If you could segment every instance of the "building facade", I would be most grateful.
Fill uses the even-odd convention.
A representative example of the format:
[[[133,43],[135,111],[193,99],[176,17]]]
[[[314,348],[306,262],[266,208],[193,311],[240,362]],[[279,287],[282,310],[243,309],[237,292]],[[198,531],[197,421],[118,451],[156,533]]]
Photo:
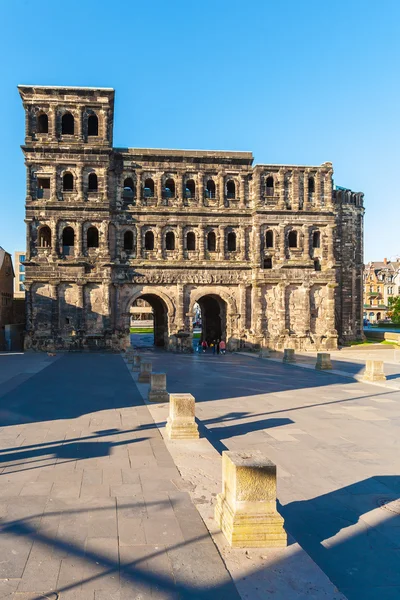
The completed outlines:
[[[13,323],[14,314],[13,309],[13,287],[14,273],[11,255],[2,248],[0,246],[0,350],[7,350],[6,335],[6,326]]]
[[[14,284],[14,298],[19,299],[25,299],[25,288],[24,284],[25,280],[25,268],[24,264],[26,256],[25,255],[25,251],[15,251],[14,254],[14,271],[15,275]]]
[[[385,257],[383,261],[371,262],[366,265],[364,271],[364,318],[373,323],[386,319],[388,317],[389,303],[389,298],[400,295],[400,259],[393,261],[387,260]]]
[[[338,341],[362,338],[363,194],[333,187],[331,162],[316,166],[254,165],[251,152],[232,152],[113,148],[114,91],[109,89],[19,86],[25,112],[26,139],[23,148],[27,173],[26,208],[27,239],[25,285],[27,301],[26,348],[107,348],[117,350],[127,344],[131,308],[139,298],[148,302],[153,309],[155,345],[191,351],[191,338],[196,305],[201,307],[203,337],[226,339],[229,348],[269,346],[273,348],[333,349]]]

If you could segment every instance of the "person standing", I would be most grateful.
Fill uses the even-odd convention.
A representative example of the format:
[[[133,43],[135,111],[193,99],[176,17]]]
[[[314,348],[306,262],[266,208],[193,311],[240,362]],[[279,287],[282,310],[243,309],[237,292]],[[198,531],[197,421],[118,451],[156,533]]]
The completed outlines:
[[[207,349],[207,342],[205,339],[203,340],[201,346],[202,344],[203,353],[205,353]]]
[[[225,354],[226,350],[226,345],[224,341],[225,340],[221,340],[219,343],[219,348],[221,352],[221,354]]]
[[[218,338],[216,341],[216,352],[218,356],[220,353],[220,341]]]

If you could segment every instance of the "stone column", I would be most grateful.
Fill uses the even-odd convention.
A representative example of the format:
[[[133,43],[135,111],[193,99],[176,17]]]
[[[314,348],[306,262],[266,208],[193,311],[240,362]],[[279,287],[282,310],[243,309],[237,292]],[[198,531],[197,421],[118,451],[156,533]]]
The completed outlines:
[[[315,175],[315,202],[316,206],[319,210],[321,206],[321,173],[318,169]]]
[[[310,210],[309,193],[309,188],[308,184],[309,172],[305,169],[304,176],[304,184],[303,182],[304,190],[304,210]]]
[[[183,184],[183,175],[179,173],[177,174],[176,189],[176,193],[177,203],[179,207],[183,206],[184,195]]]
[[[74,115],[76,127],[75,130],[75,134],[78,138],[82,139],[82,128],[82,106],[79,106],[76,111]]]
[[[239,180],[239,208],[244,209],[246,205],[245,187],[246,183],[246,178],[242,175],[240,175]]]
[[[327,331],[330,336],[335,337],[337,334],[335,327],[335,289],[338,285],[335,283],[331,283],[327,285],[327,301],[326,316],[325,318],[327,327]]]
[[[57,223],[55,219],[51,220],[50,224],[51,234],[51,253],[54,260],[57,257],[58,253],[58,242],[57,227]]]
[[[239,252],[239,257],[241,261],[245,261],[246,259],[245,237],[245,234],[244,227],[240,227],[238,231]]]
[[[334,230],[335,226],[330,224],[329,223],[326,227],[326,234],[327,238],[326,242],[327,248],[327,254],[328,266],[331,267],[333,266],[335,262],[334,245]],[[322,246],[324,245],[323,243]]]
[[[285,199],[285,173],[283,169],[280,169],[279,174],[279,204],[278,208],[281,210],[284,210],[286,206]]]
[[[141,174],[138,172],[136,172],[136,199],[137,205],[140,205],[141,197],[142,193],[142,189]]]
[[[262,307],[261,290],[261,286],[253,282],[252,289],[252,328],[254,335],[258,336],[262,336]]]
[[[177,228],[178,242],[178,260],[181,261],[184,259],[184,230],[183,225],[179,224]]]
[[[184,284],[177,284],[176,287],[176,324],[177,330],[184,329],[185,320],[184,299]]]
[[[79,164],[78,166],[77,164],[76,175],[76,189],[78,202],[82,202],[84,201],[83,180],[83,165]]]
[[[26,260],[30,260],[31,256],[31,221],[27,219],[24,220],[24,221],[26,225],[26,251],[25,256],[26,254]],[[36,243],[38,244],[38,237]]]
[[[24,284],[26,296],[26,329],[27,331],[31,331],[33,329],[33,325],[32,321],[33,317],[33,306],[32,296],[33,294],[32,287],[31,283],[26,283]]]
[[[52,141],[56,140],[57,138],[56,121],[57,123],[57,107],[50,106],[48,112],[48,122],[49,130],[48,128],[49,134],[49,140]]]
[[[284,261],[286,257],[286,253],[285,242],[286,244],[285,235],[285,226],[286,225],[283,224],[279,225],[279,259],[280,261]]]
[[[304,260],[310,260],[310,243],[309,228],[307,224],[302,225],[303,235],[303,256]]]
[[[198,239],[199,255],[199,259],[203,261],[204,259],[205,261],[205,229],[204,225],[200,225],[198,229]]]
[[[156,243],[155,248],[157,252],[157,258],[162,259],[164,254],[163,249],[163,241],[162,228],[161,224],[156,226],[155,245]]]
[[[83,223],[80,222],[76,223],[76,227],[74,228],[75,234],[75,238],[74,257],[78,257],[83,255],[82,238],[82,224]]]
[[[220,207],[223,207],[225,203],[225,178],[223,173],[219,173],[218,176],[218,186],[219,190],[218,199],[219,197],[218,203]]]
[[[303,308],[303,318],[302,329],[300,332],[301,335],[306,335],[310,331],[311,325],[311,320],[310,297],[310,284],[303,284],[302,288],[304,297],[303,300],[304,303]]]
[[[279,283],[277,286],[278,290],[279,304],[277,312],[279,327],[280,331],[283,332],[286,330],[286,285],[283,283]]]
[[[218,258],[220,260],[225,260],[225,227],[220,225],[218,228],[217,248]]]
[[[292,172],[292,200],[291,204],[294,211],[298,211],[299,209],[299,174],[297,170],[293,169]]]
[[[156,175],[155,188],[156,202],[156,206],[161,205],[162,205],[162,175],[161,173],[157,173]]]
[[[247,295],[246,290],[246,285],[243,283],[239,283],[239,304],[238,308],[240,315],[240,330],[244,331],[247,326],[247,310],[246,299]]]
[[[204,188],[203,173],[199,172],[197,176],[197,192],[196,194],[199,200],[199,204],[202,205],[204,204]]]
[[[224,451],[222,455],[222,469],[223,491],[218,495],[215,510],[215,519],[231,547],[281,547],[287,545],[287,537],[283,527],[284,521],[276,509],[276,466],[264,455],[260,451],[244,452]]]

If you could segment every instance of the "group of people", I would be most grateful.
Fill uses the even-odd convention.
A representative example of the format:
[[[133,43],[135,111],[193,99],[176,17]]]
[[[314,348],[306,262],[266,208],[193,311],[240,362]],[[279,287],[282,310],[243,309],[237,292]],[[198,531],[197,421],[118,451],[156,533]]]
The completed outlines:
[[[207,349],[210,348],[213,354],[225,354],[226,352],[226,344],[224,340],[220,340],[219,339],[208,342],[205,340],[201,341],[200,339],[198,346],[198,352],[200,353],[201,351],[206,354]]]

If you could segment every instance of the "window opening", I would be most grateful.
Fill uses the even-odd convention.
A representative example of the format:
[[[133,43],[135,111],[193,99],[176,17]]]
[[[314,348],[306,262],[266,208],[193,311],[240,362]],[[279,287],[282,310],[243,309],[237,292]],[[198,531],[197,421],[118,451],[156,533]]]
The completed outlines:
[[[193,180],[188,180],[186,183],[185,193],[185,197],[190,199],[195,197],[195,184]]]
[[[215,182],[211,179],[207,181],[207,183],[205,192],[205,196],[210,199],[215,198],[216,192]]]
[[[297,248],[297,233],[296,231],[292,231],[290,232],[289,233],[288,240],[289,248]]]
[[[274,180],[272,176],[268,176],[266,180],[266,195],[269,196],[273,196],[274,194]]]
[[[43,248],[46,248],[51,247],[51,231],[49,227],[45,226],[40,229],[39,234],[39,246]]]
[[[63,177],[63,191],[73,191],[73,176],[72,174],[68,172],[69,173],[65,173]]]
[[[74,135],[74,118],[72,114],[68,112],[63,115],[62,120],[62,134],[65,135]]]
[[[99,246],[99,233],[97,228],[92,226],[91,228],[90,226],[87,232],[87,247],[90,248],[98,248]]]
[[[216,250],[216,237],[215,232],[212,231],[208,233],[207,238],[207,250],[211,252],[215,252]]]
[[[313,248],[320,248],[320,232],[318,231],[314,231],[313,234],[313,238],[312,242]]]
[[[145,235],[145,250],[154,250],[154,235],[152,231],[147,231]]]
[[[166,233],[165,242],[166,246],[166,250],[175,250],[175,237],[174,233],[170,231]]]
[[[126,231],[124,234],[124,250],[133,250],[133,232],[131,231]]]
[[[47,114],[43,113],[41,114],[40,114],[37,120],[37,132],[43,134],[47,134],[48,132],[48,118]]]
[[[236,188],[235,184],[233,180],[229,180],[227,183],[227,198],[230,199],[235,199],[236,195]]]
[[[229,252],[233,252],[236,251],[236,234],[233,232],[229,232],[227,238],[227,248]]]
[[[147,198],[154,197],[154,181],[150,178],[149,178],[145,180],[144,191],[144,197]]]
[[[187,250],[190,251],[194,251],[196,248],[196,240],[194,232],[188,232],[186,242]]]
[[[98,190],[98,179],[96,174],[95,173],[91,173],[89,174],[88,183],[88,191],[91,192],[97,192]]]
[[[264,259],[263,264],[263,268],[266,269],[272,269],[272,258],[268,257]]]
[[[90,115],[88,119],[88,136],[98,136],[98,117],[95,115]]]
[[[266,232],[265,241],[266,248],[273,248],[274,244],[273,235],[273,231],[271,230],[269,230]]]

